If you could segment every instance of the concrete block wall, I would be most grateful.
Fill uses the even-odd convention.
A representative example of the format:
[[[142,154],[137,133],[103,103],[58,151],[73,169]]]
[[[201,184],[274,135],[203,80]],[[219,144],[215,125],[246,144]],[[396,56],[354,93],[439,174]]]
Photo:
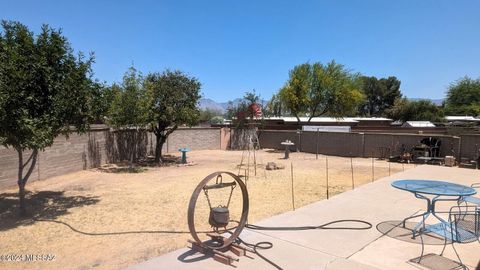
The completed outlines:
[[[480,148],[480,134],[469,134],[467,135],[461,135],[461,137],[460,156],[465,158],[472,159],[478,158],[478,154],[480,154],[478,151]]]
[[[128,155],[119,151],[118,141],[120,136],[107,127],[103,126],[104,127],[94,128],[89,132],[85,134],[71,134],[68,138],[61,136],[55,139],[54,144],[43,151],[39,151],[38,160],[33,172],[29,179],[29,182],[40,180],[85,169],[97,167],[108,162],[116,162]],[[180,128],[170,135],[163,147],[163,153],[171,152],[173,153],[178,152],[178,149],[186,146],[193,150],[217,149],[221,149],[221,134],[222,130],[219,128]],[[18,170],[18,153],[13,149],[0,146],[0,188],[16,186]],[[155,136],[151,133],[147,133],[144,137],[139,138],[141,147],[137,149],[144,154],[153,154],[155,147]],[[25,161],[32,151],[25,151],[23,155]]]
[[[318,140],[318,152],[322,154],[330,155],[345,156],[362,156],[363,150],[362,145],[362,141],[363,137],[356,133],[337,133],[333,134],[329,132],[323,132],[303,131],[301,138],[301,151],[312,153],[316,153],[317,145]]]
[[[193,150],[206,150],[221,149],[221,128],[183,128],[177,130],[168,137],[166,144],[166,150],[164,147],[165,152],[171,153],[178,152],[178,149],[181,148],[187,147]]]
[[[317,145],[318,140],[318,153],[323,154],[341,156],[374,157],[381,157],[380,147],[390,148],[393,154],[399,154],[402,144],[408,149],[419,143],[421,139],[429,136],[433,136],[440,139],[442,143],[440,150],[440,156],[453,155],[459,158],[460,148],[472,147],[471,145],[477,142],[480,146],[479,136],[470,139],[461,146],[461,138],[459,137],[445,135],[413,134],[398,134],[376,133],[345,133],[323,132],[303,131],[299,137],[296,131],[287,131],[263,130],[259,132],[260,144],[262,148],[285,149],[280,143],[288,139],[298,145],[301,151],[312,153],[316,153]],[[468,153],[462,150],[461,156],[472,155],[471,151]]]
[[[414,146],[419,144],[420,140],[426,137],[432,136],[441,140],[440,156],[452,155],[452,149],[456,156],[459,152],[459,138],[457,137],[444,135],[432,134],[386,134],[364,133],[365,141],[364,152],[363,156],[368,157],[381,157],[380,147],[387,147],[391,149],[392,154],[398,155],[400,153],[402,145],[405,145],[406,149],[410,149]]]
[[[283,149],[284,148],[281,144],[282,141],[288,140],[292,141],[296,145],[300,145],[299,137],[296,131],[289,131],[269,130],[263,130],[259,131],[258,136],[261,148]],[[293,150],[297,147],[292,147]]]
[[[47,148],[43,151],[39,151],[36,165],[28,181],[30,182],[44,179],[72,172],[94,167],[106,162],[106,158],[105,151],[105,147],[104,130],[97,130],[84,134],[71,134],[68,138],[61,136],[56,138],[53,145]],[[18,154],[14,149],[8,148],[0,148],[0,188],[5,187],[15,186],[17,181],[18,169]],[[25,162],[32,152],[26,150],[22,155]]]

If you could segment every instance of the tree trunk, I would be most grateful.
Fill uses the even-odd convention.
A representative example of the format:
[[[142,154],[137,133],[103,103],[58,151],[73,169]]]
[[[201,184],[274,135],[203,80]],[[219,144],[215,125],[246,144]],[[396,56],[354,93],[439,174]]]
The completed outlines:
[[[162,156],[162,152],[163,144],[165,143],[166,139],[163,135],[159,134],[155,134],[156,136],[156,142],[155,157],[155,161],[158,165],[159,164],[163,163]]]
[[[36,163],[38,151],[37,149],[34,149],[31,155],[28,160],[24,164],[23,159],[23,150],[18,147],[16,148],[18,155],[19,164],[18,171],[18,178],[17,182],[19,189],[19,215],[24,216],[27,214],[25,197],[26,193],[25,187],[28,180],[30,176],[34,169]],[[24,177],[23,173],[24,169],[28,164],[30,162],[30,167]]]
[[[17,148],[19,166],[18,167],[18,177],[17,182],[19,189],[19,208],[20,212],[18,213],[22,216],[25,216],[26,214],[25,192],[25,186],[26,182],[24,182],[23,177],[23,166],[24,168],[23,161],[23,152],[22,150]]]

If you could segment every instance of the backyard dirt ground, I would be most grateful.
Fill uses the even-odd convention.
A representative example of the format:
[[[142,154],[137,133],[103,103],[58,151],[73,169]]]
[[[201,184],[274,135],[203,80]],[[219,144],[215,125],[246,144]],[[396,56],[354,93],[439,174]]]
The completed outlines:
[[[203,178],[214,171],[229,171],[237,173],[243,151],[204,150],[188,152],[189,161],[194,162],[193,166],[148,167],[143,171],[135,173],[115,172],[98,169],[82,171],[27,184],[29,195],[29,209],[33,218],[20,219],[16,217],[17,197],[16,189],[0,190],[0,257],[0,269],[119,269],[185,246],[189,237],[187,223],[187,207],[192,191]],[[292,209],[291,170],[293,166],[295,208],[327,198],[326,164],[328,159],[329,196],[352,189],[351,159],[320,155],[317,160],[314,154],[292,153],[290,160],[283,160],[283,152],[267,149],[256,152],[257,171],[250,165],[248,185],[250,203],[249,224]],[[389,163],[385,161],[366,158],[353,158],[353,179],[356,187],[388,175],[415,166],[411,164]],[[199,229],[209,229],[206,222],[208,215],[208,204],[202,195],[197,203],[199,207],[196,216]],[[239,189],[235,189],[230,207],[233,219],[237,218],[241,202]],[[225,204],[230,190],[211,194],[212,204]],[[285,166],[284,170],[265,171],[266,162],[274,162]],[[38,256],[28,261],[26,255],[52,255],[56,258]],[[168,233],[164,231],[180,231],[188,233]],[[16,258],[5,255],[24,255]]]

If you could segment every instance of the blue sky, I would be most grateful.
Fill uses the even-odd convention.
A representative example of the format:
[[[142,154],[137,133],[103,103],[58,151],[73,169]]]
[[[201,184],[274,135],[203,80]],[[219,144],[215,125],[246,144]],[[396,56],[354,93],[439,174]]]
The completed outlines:
[[[196,1],[141,1],[5,1],[1,0],[0,19],[17,20],[27,25],[36,33],[44,22],[55,28],[62,28],[75,50],[86,52],[95,51],[96,61],[94,67],[95,77],[108,83],[120,81],[127,68],[132,64],[144,73],[166,69],[178,69],[198,78],[202,83],[202,91],[205,97],[221,102],[241,96],[248,90],[255,89],[266,100],[284,84],[292,67],[303,62],[327,62],[333,59],[354,71],[371,76],[397,76],[402,82],[402,91],[407,97],[443,98],[448,84],[462,76],[480,77],[480,1],[415,0],[393,1],[372,0],[290,1],[273,0],[269,1],[230,1],[226,0]]]

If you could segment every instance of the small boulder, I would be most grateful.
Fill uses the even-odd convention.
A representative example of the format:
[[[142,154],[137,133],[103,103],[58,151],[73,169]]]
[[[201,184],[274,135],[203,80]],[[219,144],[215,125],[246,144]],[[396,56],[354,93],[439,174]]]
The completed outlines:
[[[266,170],[275,170],[282,169],[286,168],[283,166],[285,165],[277,164],[274,162],[268,162],[266,166]]]

